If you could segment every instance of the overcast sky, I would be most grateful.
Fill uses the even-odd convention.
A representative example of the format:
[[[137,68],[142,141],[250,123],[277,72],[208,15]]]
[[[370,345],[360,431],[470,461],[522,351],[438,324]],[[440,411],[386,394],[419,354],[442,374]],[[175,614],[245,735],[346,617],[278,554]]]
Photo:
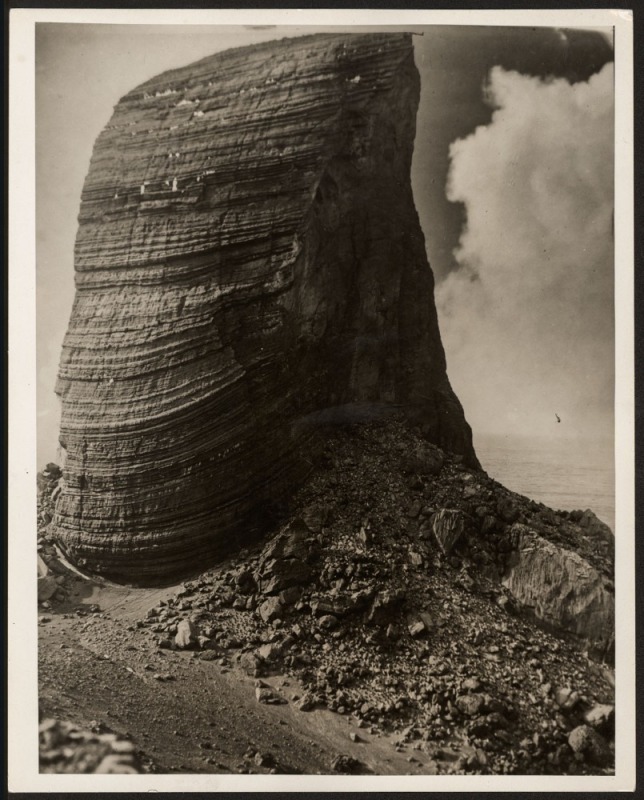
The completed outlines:
[[[424,35],[413,38],[421,78],[421,96],[412,176],[415,198],[427,242],[428,255],[437,280],[437,300],[450,378],[476,434],[483,431],[587,436],[611,435],[613,420],[613,261],[612,253],[613,111],[612,55],[607,36],[570,30],[452,27],[415,28]],[[94,142],[121,96],[152,76],[230,47],[329,29],[297,27],[133,26],[40,23],[36,37],[38,464],[57,459],[58,403],[53,391],[60,351],[73,300],[73,249],[81,192]],[[564,423],[553,428],[556,411]]]

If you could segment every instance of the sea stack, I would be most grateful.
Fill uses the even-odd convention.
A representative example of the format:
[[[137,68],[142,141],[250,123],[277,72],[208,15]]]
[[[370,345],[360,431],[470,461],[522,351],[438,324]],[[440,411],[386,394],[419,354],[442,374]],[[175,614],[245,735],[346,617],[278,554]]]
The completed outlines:
[[[374,33],[357,35],[319,35],[230,50],[158,76],[123,97],[96,142],[82,195],[75,252],[76,296],[63,349],[57,386],[62,401],[61,444],[67,453],[54,522],[57,540],[69,559],[90,571],[129,581],[156,581],[208,565],[266,521],[267,511],[304,481],[321,427],[396,408],[412,419],[428,440],[477,467],[470,429],[448,381],[433,296],[433,279],[411,190],[410,173],[420,86],[410,34]]]

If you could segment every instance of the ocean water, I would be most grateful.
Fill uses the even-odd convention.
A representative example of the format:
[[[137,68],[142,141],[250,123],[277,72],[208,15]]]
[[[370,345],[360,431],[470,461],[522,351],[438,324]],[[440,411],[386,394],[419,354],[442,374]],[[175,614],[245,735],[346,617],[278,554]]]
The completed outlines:
[[[478,434],[474,438],[474,444],[480,463],[490,476],[508,488],[556,510],[590,509],[615,531],[614,452],[612,440],[587,440]]]

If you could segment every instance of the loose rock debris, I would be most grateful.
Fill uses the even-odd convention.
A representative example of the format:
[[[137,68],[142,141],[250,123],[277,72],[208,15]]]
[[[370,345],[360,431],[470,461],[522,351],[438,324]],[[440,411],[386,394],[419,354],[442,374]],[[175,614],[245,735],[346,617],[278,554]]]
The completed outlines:
[[[254,678],[256,703],[273,708],[288,706],[302,714],[334,713],[352,725],[344,741],[367,752],[381,739],[422,774],[610,774],[613,769],[614,706],[610,667],[578,634],[546,631],[503,585],[503,577],[512,566],[514,526],[523,525],[555,546],[581,555],[610,587],[613,555],[600,523],[587,512],[555,512],[508,491],[482,473],[466,470],[458,460],[429,445],[404,422],[388,421],[330,433],[324,455],[273,537],[184,582],[173,594],[140,614],[130,625],[132,640],[154,644],[158,653],[184,653],[229,673]],[[52,721],[52,730],[67,731],[65,747],[52,744],[52,733],[40,755],[43,768],[54,771],[116,770],[110,743],[85,737],[71,723]],[[66,608],[78,577],[68,574],[48,538],[47,490],[41,492],[39,552],[46,566],[62,578],[55,593],[40,605],[50,619]],[[339,752],[326,763],[328,773],[378,772],[359,757]],[[150,674],[158,684],[174,685],[191,680],[175,664]],[[253,756],[236,770],[289,770],[287,763],[270,766],[270,758]],[[109,621],[99,606],[87,616],[85,607],[77,625]],[[421,469],[419,460],[418,452],[424,452],[430,467]],[[296,691],[279,683],[293,681]]]

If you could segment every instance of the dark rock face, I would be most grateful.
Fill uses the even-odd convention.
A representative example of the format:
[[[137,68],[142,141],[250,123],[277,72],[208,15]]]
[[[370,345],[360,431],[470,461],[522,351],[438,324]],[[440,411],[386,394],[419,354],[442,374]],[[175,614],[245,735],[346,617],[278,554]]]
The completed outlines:
[[[60,441],[68,454],[55,519],[57,541],[72,560],[91,570],[141,582],[202,566],[239,541],[243,532],[263,524],[267,506],[299,484],[305,476],[318,422],[344,422],[348,409],[400,406],[421,426],[426,439],[478,466],[463,411],[448,382],[433,299],[433,279],[409,185],[419,83],[409,34],[370,34],[293,39],[225,52],[153,79],[123,97],[97,141],[83,191],[75,253],[77,293],[63,350],[57,387],[63,406]]]

